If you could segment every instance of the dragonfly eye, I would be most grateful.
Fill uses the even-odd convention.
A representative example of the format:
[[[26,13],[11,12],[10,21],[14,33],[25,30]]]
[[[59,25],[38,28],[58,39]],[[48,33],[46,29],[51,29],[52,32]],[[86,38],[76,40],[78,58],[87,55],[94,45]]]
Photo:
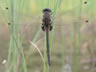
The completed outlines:
[[[51,9],[47,8],[43,9],[42,13],[43,11],[43,13],[46,12],[50,12],[51,14]]]

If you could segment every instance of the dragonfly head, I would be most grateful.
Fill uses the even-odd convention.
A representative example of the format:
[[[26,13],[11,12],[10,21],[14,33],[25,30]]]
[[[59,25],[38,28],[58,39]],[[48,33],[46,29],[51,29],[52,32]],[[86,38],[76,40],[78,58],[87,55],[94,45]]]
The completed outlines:
[[[52,9],[47,8],[43,9],[42,13],[43,11],[43,13],[48,12],[52,13],[51,12],[51,10]]]

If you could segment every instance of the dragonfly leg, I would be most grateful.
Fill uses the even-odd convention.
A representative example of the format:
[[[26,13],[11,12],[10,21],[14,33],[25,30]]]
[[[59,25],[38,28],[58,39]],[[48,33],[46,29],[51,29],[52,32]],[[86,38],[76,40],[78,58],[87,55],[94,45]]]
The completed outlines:
[[[44,26],[43,25],[42,27],[41,27],[44,32],[45,30]]]

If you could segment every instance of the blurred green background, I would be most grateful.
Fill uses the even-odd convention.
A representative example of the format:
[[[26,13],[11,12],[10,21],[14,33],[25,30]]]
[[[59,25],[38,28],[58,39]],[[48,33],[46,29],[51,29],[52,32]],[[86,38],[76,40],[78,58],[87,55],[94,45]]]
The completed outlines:
[[[96,0],[0,0],[0,72],[96,72],[96,19]],[[42,11],[45,8],[50,8],[52,11],[52,15],[53,29],[50,33],[50,46],[51,62],[51,66],[49,67],[47,63],[46,52],[46,47],[45,32],[41,31],[42,17],[43,16]],[[37,47],[43,55],[43,59],[40,55],[40,54],[36,48]],[[44,62],[43,60],[44,57]]]

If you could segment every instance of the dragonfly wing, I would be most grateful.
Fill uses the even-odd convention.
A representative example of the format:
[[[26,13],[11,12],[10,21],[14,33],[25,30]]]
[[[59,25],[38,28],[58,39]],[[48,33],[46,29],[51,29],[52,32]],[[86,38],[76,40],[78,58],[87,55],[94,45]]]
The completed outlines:
[[[64,25],[55,25],[54,24],[53,29],[59,29],[64,28]]]

